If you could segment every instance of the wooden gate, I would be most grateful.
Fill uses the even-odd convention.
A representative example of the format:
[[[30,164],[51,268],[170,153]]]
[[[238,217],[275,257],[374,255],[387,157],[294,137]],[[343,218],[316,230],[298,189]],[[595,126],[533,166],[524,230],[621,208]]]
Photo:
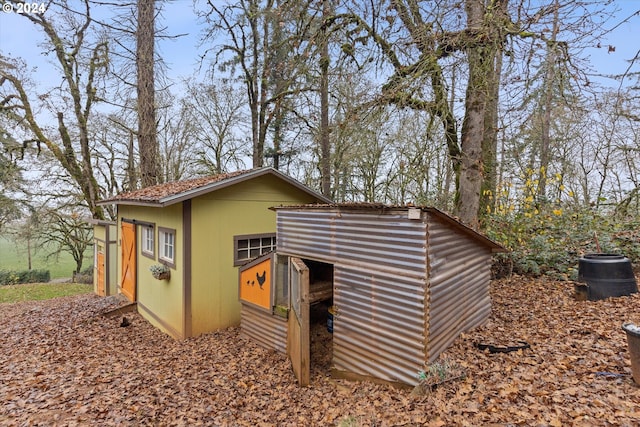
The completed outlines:
[[[309,269],[300,258],[291,257],[290,269],[291,311],[288,318],[287,353],[291,361],[294,372],[298,380],[299,385],[306,386],[310,384],[310,348],[309,325]]]
[[[122,274],[120,286],[122,294],[126,296],[130,301],[135,302],[136,300],[136,251],[135,228],[135,224],[126,222],[122,222],[121,227]]]

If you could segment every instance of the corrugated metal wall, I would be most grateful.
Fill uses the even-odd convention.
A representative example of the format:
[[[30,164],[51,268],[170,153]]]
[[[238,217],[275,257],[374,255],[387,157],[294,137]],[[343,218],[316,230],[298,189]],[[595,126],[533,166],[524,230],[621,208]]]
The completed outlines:
[[[334,264],[334,303],[338,311],[334,319],[333,350],[333,362],[336,369],[386,380],[417,384],[417,372],[422,368],[426,358],[425,343],[426,233],[426,224],[421,220],[408,221],[406,210],[392,211],[376,214],[370,209],[364,212],[337,210],[288,210],[277,210],[277,252]]]
[[[491,253],[490,249],[465,235],[448,224],[443,223],[430,215],[428,223],[429,258],[429,274],[428,351],[429,362],[433,362],[461,333],[481,324],[488,318],[491,308],[489,290]]]
[[[243,303],[241,309],[241,333],[247,336],[265,348],[275,350],[286,353],[287,333],[287,323],[286,319],[274,315],[262,309]]]
[[[337,313],[334,317],[333,352],[333,362],[335,369],[378,378],[390,381],[411,384],[417,384],[417,374],[423,367],[426,355],[424,337],[425,324],[424,301],[424,281],[418,278],[402,277],[372,269],[360,270],[336,265],[334,273],[334,304],[337,308]]]
[[[300,210],[277,210],[277,252],[334,264],[338,262],[343,265],[368,266],[383,271],[393,271],[400,275],[422,278],[426,276],[425,260],[426,254],[426,225],[420,221],[407,221],[407,210],[377,214],[371,209],[362,213],[346,211],[305,209]]]

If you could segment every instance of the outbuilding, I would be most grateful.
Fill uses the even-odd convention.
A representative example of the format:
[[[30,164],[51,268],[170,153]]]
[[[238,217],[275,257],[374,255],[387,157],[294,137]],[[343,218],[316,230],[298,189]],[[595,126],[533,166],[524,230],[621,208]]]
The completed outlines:
[[[292,178],[272,168],[261,168],[207,177],[167,183],[117,195],[99,203],[117,205],[117,220],[116,224],[118,257],[117,270],[118,283],[117,291],[136,303],[138,312],[151,323],[177,339],[182,339],[240,323],[240,305],[237,292],[238,266],[275,248],[275,213],[269,207],[299,203],[325,203],[329,200]]]
[[[108,296],[117,294],[117,279],[116,275],[117,259],[117,252],[116,239],[117,235],[115,222],[111,221],[90,219],[89,223],[93,225],[94,255],[93,278],[94,291],[97,295],[104,296]]]
[[[436,208],[371,204],[327,204],[317,205],[276,207],[277,241],[276,250],[242,267],[239,273],[239,293],[242,306],[241,332],[265,347],[288,353],[300,385],[309,384],[310,354],[310,309],[315,304],[323,303],[331,306],[331,313],[326,314],[333,322],[332,351],[332,375],[343,378],[365,379],[388,383],[414,385],[418,384],[417,373],[431,363],[462,333],[480,325],[487,320],[491,309],[489,290],[491,257],[494,252],[504,251],[503,247]]]

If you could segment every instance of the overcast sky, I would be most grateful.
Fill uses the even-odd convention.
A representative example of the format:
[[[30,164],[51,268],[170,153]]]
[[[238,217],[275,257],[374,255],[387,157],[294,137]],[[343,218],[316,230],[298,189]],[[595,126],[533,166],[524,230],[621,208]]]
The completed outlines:
[[[165,5],[161,24],[168,27],[166,31],[169,35],[187,34],[177,39],[160,41],[158,50],[168,66],[169,77],[175,79],[191,75],[197,67],[198,57],[202,52],[197,45],[201,32],[194,13],[192,0],[176,0]],[[635,14],[628,22],[618,25],[602,41],[600,49],[594,47],[586,52],[591,58],[595,69],[603,75],[624,73],[629,66],[628,61],[637,56],[640,48],[638,41],[640,34],[640,0],[619,0],[614,3],[620,10],[618,17],[608,25],[612,27]],[[39,30],[23,17],[19,16],[14,12],[4,12],[0,13],[0,54],[24,58],[30,67],[38,66],[38,80],[47,81],[52,73],[48,71],[51,67],[42,53],[41,44],[43,37]],[[615,52],[608,49],[609,45],[615,47]],[[611,80],[612,86],[618,85]],[[635,71],[640,67],[636,63]],[[30,4],[40,4],[35,1]]]

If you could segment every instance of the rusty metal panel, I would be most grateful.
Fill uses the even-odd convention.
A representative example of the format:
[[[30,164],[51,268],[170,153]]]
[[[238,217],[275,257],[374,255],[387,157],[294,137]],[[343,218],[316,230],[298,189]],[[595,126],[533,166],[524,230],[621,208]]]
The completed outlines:
[[[488,318],[491,307],[489,288],[491,251],[498,249],[475,235],[454,220],[441,213],[424,210],[410,219],[406,208],[379,209],[372,207],[365,209],[338,206],[319,209],[277,208],[277,252],[334,264],[334,305],[339,309],[334,319],[334,345],[333,364],[336,369],[396,382],[417,384],[417,372],[423,369],[425,363],[433,362],[461,333],[483,323]]]
[[[426,356],[424,339],[425,321],[424,301],[425,281],[419,278],[401,277],[396,275],[368,269],[363,270],[335,265],[334,273],[334,305],[338,311],[334,318],[333,351],[333,364],[336,369],[396,382],[417,385],[417,373],[423,368]]]
[[[422,278],[426,275],[425,261],[426,257],[426,224],[420,220],[407,220],[407,210],[386,211],[378,213],[372,210],[366,212],[333,210],[277,209],[277,252],[334,264],[336,263],[361,267],[367,266],[380,271],[394,272],[399,275]]]
[[[253,340],[263,347],[269,349],[281,352],[286,354],[287,326],[287,322],[284,318],[270,314],[269,312],[247,304],[242,304],[241,311],[241,333]]]
[[[407,209],[392,209],[381,211],[369,208],[365,212],[354,209],[294,209],[277,209],[277,252],[334,264],[334,306],[338,309],[334,319],[333,348],[333,364],[335,369],[395,382],[417,384],[417,372],[423,368],[426,358],[425,341],[426,237],[425,212],[416,219],[408,220]]]
[[[489,289],[491,252],[489,248],[477,242],[445,223],[431,217],[428,223],[428,234],[429,250],[428,254],[429,270],[428,337],[428,361],[432,362],[463,332],[480,325],[488,318],[491,308]]]

